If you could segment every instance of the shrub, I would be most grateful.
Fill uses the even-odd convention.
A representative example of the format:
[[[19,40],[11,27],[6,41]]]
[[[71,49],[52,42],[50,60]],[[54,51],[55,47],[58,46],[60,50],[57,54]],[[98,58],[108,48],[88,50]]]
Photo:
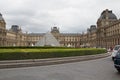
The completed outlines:
[[[50,58],[63,57],[78,56],[87,55],[91,55],[105,53],[106,51],[105,49],[101,49],[85,48],[76,48],[78,49],[74,48],[55,48],[57,47],[51,48],[45,48],[47,47],[43,48],[45,47],[40,48],[42,47],[32,48],[34,47],[26,48],[24,49],[23,47],[19,49],[20,48],[15,48],[15,47],[10,49],[10,47],[6,49],[2,48],[0,50],[0,60],[14,60],[29,59],[37,59]]]

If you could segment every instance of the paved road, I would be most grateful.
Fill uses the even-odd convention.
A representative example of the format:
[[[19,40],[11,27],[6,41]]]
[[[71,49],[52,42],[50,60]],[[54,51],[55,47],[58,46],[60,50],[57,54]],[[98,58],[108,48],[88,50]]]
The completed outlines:
[[[113,65],[113,63],[110,57],[106,57],[108,58],[104,58],[95,60],[85,61],[73,63],[62,64],[56,65],[43,66],[37,67],[21,68],[5,69],[0,69],[0,80],[120,80],[120,73],[117,72]]]

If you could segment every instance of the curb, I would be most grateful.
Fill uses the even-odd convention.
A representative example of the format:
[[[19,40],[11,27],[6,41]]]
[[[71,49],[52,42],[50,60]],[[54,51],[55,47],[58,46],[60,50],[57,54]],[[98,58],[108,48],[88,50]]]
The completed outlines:
[[[41,66],[51,65],[60,64],[66,63],[77,62],[91,60],[102,58],[107,57],[111,55],[111,53],[107,53],[103,54],[91,55],[83,56],[69,57],[58,58],[54,58],[42,59],[36,59],[22,60],[14,60],[4,61],[0,61],[0,69],[11,68],[15,68],[26,67]]]

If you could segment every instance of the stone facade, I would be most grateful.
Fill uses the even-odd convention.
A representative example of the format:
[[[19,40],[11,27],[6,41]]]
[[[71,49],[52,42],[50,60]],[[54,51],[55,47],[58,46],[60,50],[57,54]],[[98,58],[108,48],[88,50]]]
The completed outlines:
[[[51,27],[51,32],[58,41],[59,41],[60,45],[60,46],[73,47],[80,47],[80,38],[81,34],[75,33],[76,34],[72,33],[61,33],[59,32],[59,28],[55,27],[53,27],[52,29]],[[29,39],[28,43],[30,47],[31,46],[35,45],[38,41],[42,39],[45,34],[46,33],[30,33],[32,34],[28,34],[28,41]]]
[[[105,10],[101,13],[100,17],[97,21],[97,26],[96,30],[93,31],[95,32],[88,32],[84,35],[82,36],[86,36],[87,41],[86,42],[82,42],[82,44],[84,44],[89,43],[90,45],[88,46],[92,47],[96,47],[107,48],[112,47],[116,45],[120,44],[120,20],[118,20],[115,14],[111,12],[113,11],[107,9]],[[81,38],[82,40],[85,38]]]
[[[55,27],[53,27],[51,28],[51,32],[59,42],[60,44],[60,46],[73,47],[98,47],[105,48],[114,47],[112,46],[120,44],[120,21],[116,16],[111,10],[106,9],[106,10],[103,11],[97,21],[97,25],[91,25],[90,28],[87,29],[87,33],[81,33],[83,34],[77,33],[60,33],[59,28]],[[46,33],[23,33],[21,28],[19,26],[15,25],[12,26],[10,30],[6,30],[6,23],[2,16],[2,14],[0,14],[0,46],[34,46],[37,42],[41,40],[45,34]]]
[[[1,12],[0,15],[0,45],[2,46],[6,45],[6,24],[3,18]]]

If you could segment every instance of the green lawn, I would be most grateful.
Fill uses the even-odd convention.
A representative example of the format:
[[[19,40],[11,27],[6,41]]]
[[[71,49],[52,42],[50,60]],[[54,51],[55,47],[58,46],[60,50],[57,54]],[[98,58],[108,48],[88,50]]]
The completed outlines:
[[[31,52],[63,52],[67,51],[65,52],[70,51],[77,51],[90,50],[100,50],[102,49],[90,48],[71,48],[59,49],[60,48],[56,49],[34,49],[30,48],[32,49],[28,48],[30,49],[0,49],[0,53],[15,53],[20,52],[24,53],[28,52],[26,53]]]

